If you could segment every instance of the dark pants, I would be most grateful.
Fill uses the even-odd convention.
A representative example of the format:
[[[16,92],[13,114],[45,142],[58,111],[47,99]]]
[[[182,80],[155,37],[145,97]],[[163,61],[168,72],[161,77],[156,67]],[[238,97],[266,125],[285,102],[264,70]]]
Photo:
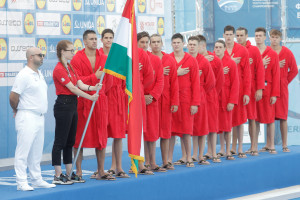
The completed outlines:
[[[54,115],[56,123],[55,132],[55,140],[53,145],[52,154],[52,166],[61,165],[61,152],[63,149],[63,164],[72,164],[72,148],[75,142],[76,131],[77,127],[78,116],[77,111],[77,96],[69,95],[58,95],[57,99],[54,106]]]

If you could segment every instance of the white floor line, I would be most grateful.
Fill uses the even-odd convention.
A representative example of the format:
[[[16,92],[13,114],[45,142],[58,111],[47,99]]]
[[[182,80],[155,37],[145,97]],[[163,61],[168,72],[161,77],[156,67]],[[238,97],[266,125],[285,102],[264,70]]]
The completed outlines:
[[[285,188],[273,190],[261,193],[250,195],[232,199],[230,200],[287,200],[296,198],[300,197],[300,185],[295,185],[297,186],[293,186]]]

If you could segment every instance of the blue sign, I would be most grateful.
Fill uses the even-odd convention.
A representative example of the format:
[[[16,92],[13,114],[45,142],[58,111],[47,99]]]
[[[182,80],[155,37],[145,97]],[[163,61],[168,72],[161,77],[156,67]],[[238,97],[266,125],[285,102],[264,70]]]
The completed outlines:
[[[215,27],[214,25],[215,31],[215,40],[216,40],[223,37],[223,30],[226,25],[231,25],[237,29],[239,27],[244,27],[248,29],[249,33],[249,37],[254,37],[254,32],[257,27],[266,27],[266,9],[262,9],[254,8],[250,5],[252,5],[251,1],[245,1],[242,6],[238,11],[230,13],[229,12],[225,12],[222,8],[220,8],[219,4],[215,4],[214,10],[215,12],[214,19]]]
[[[87,12],[97,12],[95,13],[105,12],[105,0],[85,0],[84,3],[84,11]]]
[[[225,12],[228,13],[233,13],[238,11],[239,10],[240,10],[244,3],[244,0],[218,0],[218,4],[221,9]]]
[[[287,17],[287,27],[288,29],[287,36],[291,38],[299,38],[300,36],[299,30],[300,26],[300,1],[285,1],[287,2],[287,6],[288,10],[286,11]]]
[[[76,14],[77,15],[73,15],[73,26],[72,24],[73,31],[73,35],[81,35],[83,34],[85,30],[90,29],[95,30],[96,26],[94,18],[94,15]]]
[[[65,38],[48,38],[47,53],[48,54],[47,58],[50,60],[57,60],[56,49],[57,43],[62,40],[67,39]]]

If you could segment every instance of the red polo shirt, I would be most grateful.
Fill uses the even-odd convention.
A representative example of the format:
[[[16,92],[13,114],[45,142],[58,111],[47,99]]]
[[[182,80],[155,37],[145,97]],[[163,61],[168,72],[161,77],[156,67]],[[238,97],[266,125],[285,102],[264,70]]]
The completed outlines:
[[[71,69],[70,64],[68,64],[68,70],[66,70],[66,69],[61,62],[58,62],[53,72],[53,78],[56,90],[56,95],[75,95],[65,86],[70,82],[72,82],[75,87],[77,85],[77,81],[80,80],[79,76],[78,76],[76,71]]]

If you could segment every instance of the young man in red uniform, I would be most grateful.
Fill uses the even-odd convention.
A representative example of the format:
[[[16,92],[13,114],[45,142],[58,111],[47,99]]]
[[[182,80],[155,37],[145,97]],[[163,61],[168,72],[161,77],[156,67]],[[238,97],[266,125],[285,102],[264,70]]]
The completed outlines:
[[[206,96],[207,100],[208,121],[209,129],[209,134],[207,140],[207,142],[208,146],[206,155],[204,157],[207,159],[211,158],[214,162],[220,162],[220,158],[217,158],[216,150],[217,136],[217,132],[219,131],[218,126],[219,124],[218,119],[219,105],[219,101],[218,97],[223,85],[224,81],[224,75],[222,62],[216,55],[211,52],[207,51],[206,42],[206,38],[202,35],[198,35],[199,40],[200,38],[199,49],[199,53],[204,56],[209,61],[214,73],[215,79],[215,87],[208,91]]]
[[[197,60],[187,53],[183,52],[183,47],[184,43],[182,34],[177,33],[172,36],[172,46],[174,51],[171,55],[176,61],[177,73],[178,77],[179,89],[179,96],[180,104],[179,108],[177,112],[173,114],[172,127],[172,137],[177,135],[183,138],[184,147],[187,157],[185,161],[181,159],[182,163],[186,163],[186,167],[195,167],[191,157],[191,136],[193,133],[193,126],[194,116],[198,111],[198,107],[200,104],[200,89],[199,68],[197,62]],[[175,139],[170,142],[175,144]],[[172,160],[171,156],[169,159]],[[173,149],[170,150],[173,151]]]
[[[223,134],[224,131],[224,136],[226,143],[226,156],[228,160],[235,160],[230,151],[230,146],[232,123],[232,118],[233,110],[234,106],[238,104],[239,100],[239,82],[238,69],[236,64],[229,55],[225,53],[226,48],[224,40],[218,40],[215,44],[214,50],[216,55],[222,60],[223,67],[228,69],[228,73],[225,74],[225,78],[223,86],[219,96],[219,133]]]
[[[256,46],[251,45],[251,41],[247,40],[248,36],[248,31],[245,27],[241,27],[236,30],[236,34],[237,42],[243,46],[247,48],[249,54],[249,58],[252,78],[250,102],[247,106],[247,113],[249,125],[249,133],[251,141],[251,148],[245,153],[249,153],[253,156],[258,156],[258,136],[256,133],[256,125],[255,120],[257,117],[257,112],[256,103],[262,99],[262,94],[265,87],[264,82],[265,84],[265,73],[263,64],[261,56],[259,50]],[[236,146],[231,148],[236,151]],[[236,144],[236,139],[233,143]]]
[[[141,93],[142,110],[143,118],[143,131],[147,130],[147,120],[146,107],[146,103],[144,95],[144,88],[148,88],[152,83],[154,79],[153,70],[148,54],[142,48],[138,48],[139,64],[140,75]],[[140,162],[138,166],[139,170],[139,174],[146,175],[153,175],[154,173],[149,169],[144,166],[144,163]],[[129,169],[129,173],[133,173],[133,171]],[[128,104],[128,101],[126,101],[126,105]],[[126,111],[128,109],[126,106]]]
[[[289,49],[284,46],[281,46],[280,43],[282,38],[282,34],[279,30],[273,29],[270,32],[271,48],[279,55],[280,73],[280,96],[277,100],[275,106],[275,119],[280,121],[280,126],[282,141],[282,146],[283,152],[290,152],[287,146],[287,125],[288,107],[289,93],[288,88],[288,84],[295,78],[298,73],[298,69],[297,66],[296,61],[293,54]]]
[[[125,93],[125,81],[115,77],[113,77],[113,84],[111,88],[107,93],[108,101],[108,125],[107,129],[109,138],[113,138],[112,149],[112,164],[110,170],[107,171],[112,174],[116,174],[116,177],[125,178],[129,177],[122,168],[122,138],[126,138],[125,134],[126,130],[126,117],[127,113],[125,104],[127,95]],[[101,40],[103,44],[103,48],[100,48],[100,52],[108,56],[114,37],[114,32],[110,29],[104,29],[101,35],[102,36]]]
[[[267,124],[267,141],[266,146],[261,149],[262,152],[268,151],[272,154],[277,154],[274,143],[275,129],[275,104],[277,99],[280,95],[280,75],[279,58],[276,52],[270,47],[265,45],[266,35],[266,31],[264,27],[260,27],[255,30],[255,38],[256,44],[260,51],[261,55],[263,59],[263,64],[265,68],[265,90],[263,91],[263,95],[262,100],[257,102],[257,119],[256,130],[258,135],[260,128],[260,123]]]
[[[142,112],[143,118],[143,130],[147,130],[147,123],[146,104],[144,94],[144,88],[148,87],[152,84],[153,80],[153,70],[148,54],[142,48],[138,48],[139,63],[141,91]],[[144,175],[154,175],[154,173],[149,169],[144,166],[144,163],[140,162],[139,161],[138,169],[139,167],[139,172],[137,173]],[[128,98],[126,101],[126,110],[128,110]],[[130,168],[129,173],[133,173],[133,172]]]
[[[109,75],[105,75],[103,82],[102,90],[99,93],[99,98],[95,105],[95,107],[88,126],[85,137],[82,144],[82,148],[95,148],[99,174],[95,176],[97,179],[110,180],[116,180],[113,176],[104,172],[105,148],[106,148],[107,140],[108,111],[107,91],[112,87],[112,77]],[[78,51],[71,61],[71,64],[77,72],[82,82],[88,85],[94,85],[99,82],[107,57],[97,49],[97,34],[92,30],[86,30],[83,35],[83,41],[85,45],[85,49]],[[77,109],[78,111],[78,121],[74,153],[76,154],[92,104],[92,102],[79,96]],[[78,176],[82,176],[82,171],[81,166],[83,154],[81,149],[76,165],[76,173]],[[88,94],[93,94],[96,92],[91,92]]]
[[[234,41],[235,34],[235,30],[233,26],[228,25],[224,28],[224,32],[223,37],[225,38],[226,48],[225,53],[231,57],[236,63],[238,68],[239,80],[240,84],[239,99],[238,105],[234,107],[233,112],[232,118],[233,134],[233,138],[237,137],[239,142],[238,152],[239,158],[243,158],[247,157],[243,151],[242,147],[244,130],[243,124],[247,121],[247,110],[246,105],[250,102],[251,86],[251,72],[249,60],[249,55],[247,49],[241,45],[235,42]],[[235,150],[237,145],[233,143],[233,144],[232,154],[236,154]]]
[[[199,164],[204,165],[211,164],[206,160],[205,160],[203,156],[204,152],[205,142],[206,137],[209,133],[208,117],[207,108],[207,98],[206,100],[207,93],[215,87],[215,79],[214,74],[209,62],[203,55],[199,54],[199,45],[200,41],[199,37],[195,36],[191,36],[188,40],[188,44],[187,46],[189,54],[193,56],[197,60],[199,68],[200,84],[200,93],[201,99],[200,105],[197,112],[194,117],[193,136],[193,157],[196,161],[197,158],[198,148],[199,145]]]
[[[164,87],[163,92],[158,102],[159,112],[159,129],[160,145],[163,164],[163,168],[173,171],[174,167],[171,162],[168,162],[169,146],[169,141],[171,137],[171,131],[172,113],[177,112],[179,103],[179,90],[177,73],[176,66],[176,61],[169,55],[164,52],[162,52],[162,48],[163,44],[161,36],[158,34],[152,34],[150,40],[150,46],[153,54],[159,57],[162,61],[163,68],[164,72]]]
[[[147,116],[146,120],[147,124],[147,129],[144,129],[144,136],[145,158],[145,166],[155,172],[166,172],[166,168],[162,168],[157,165],[155,160],[156,146],[156,142],[159,137],[159,114],[158,101],[162,93],[164,84],[163,69],[162,63],[159,57],[154,55],[148,51],[149,44],[150,38],[149,34],[146,32],[141,32],[137,34],[138,43],[138,47],[143,49],[148,55],[150,59],[151,64],[153,68],[153,74],[154,78],[152,84],[148,87],[144,89],[146,105],[146,110]]]

